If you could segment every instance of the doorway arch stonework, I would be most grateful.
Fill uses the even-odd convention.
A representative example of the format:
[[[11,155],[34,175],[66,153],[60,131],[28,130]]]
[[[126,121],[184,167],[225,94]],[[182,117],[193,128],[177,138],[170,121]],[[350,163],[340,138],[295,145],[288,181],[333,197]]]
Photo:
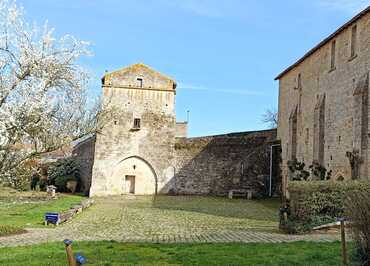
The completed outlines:
[[[150,195],[157,194],[158,184],[157,176],[155,171],[151,164],[147,161],[141,157],[137,156],[129,156],[120,161],[113,171],[110,184],[113,190],[117,191],[121,194],[125,194],[130,192],[128,186],[130,186],[129,181],[132,188],[132,182],[135,182],[133,186],[134,188],[134,194],[141,195]]]

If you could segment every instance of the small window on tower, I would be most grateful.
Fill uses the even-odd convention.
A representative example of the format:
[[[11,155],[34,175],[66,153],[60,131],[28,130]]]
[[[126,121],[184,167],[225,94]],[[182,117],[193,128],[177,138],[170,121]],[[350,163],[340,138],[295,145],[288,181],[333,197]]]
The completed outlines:
[[[137,86],[141,88],[142,86],[143,88],[143,79],[141,78],[137,78]]]
[[[132,128],[136,129],[140,129],[141,123],[141,119],[137,118],[135,118],[134,121],[134,127]]]

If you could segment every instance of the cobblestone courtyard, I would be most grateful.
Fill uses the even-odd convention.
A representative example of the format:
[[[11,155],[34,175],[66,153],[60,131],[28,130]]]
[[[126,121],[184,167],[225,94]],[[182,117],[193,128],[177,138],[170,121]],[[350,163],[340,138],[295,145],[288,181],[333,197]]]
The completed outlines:
[[[56,227],[27,229],[28,233],[6,237],[0,237],[0,246],[10,246],[25,245],[48,242],[60,241],[66,238],[77,240],[112,240],[124,242],[185,243],[241,242],[246,243],[260,242],[265,243],[270,242],[277,243],[303,240],[312,241],[330,241],[339,239],[337,235],[314,234],[310,235],[285,235],[277,231],[277,202],[267,201],[230,200],[222,198],[192,197],[174,197],[160,196],[155,198],[149,197],[121,196],[123,197],[97,198],[94,205],[79,215],[71,221]]]

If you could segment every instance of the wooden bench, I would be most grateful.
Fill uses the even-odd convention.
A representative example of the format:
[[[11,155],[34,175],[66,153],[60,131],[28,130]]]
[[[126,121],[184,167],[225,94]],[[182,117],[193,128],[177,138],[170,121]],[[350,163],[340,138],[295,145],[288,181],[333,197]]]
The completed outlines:
[[[232,189],[234,190],[230,190],[228,194],[228,198],[231,199],[235,197],[239,197],[248,198],[246,199],[251,200],[253,196],[253,191],[250,189]]]

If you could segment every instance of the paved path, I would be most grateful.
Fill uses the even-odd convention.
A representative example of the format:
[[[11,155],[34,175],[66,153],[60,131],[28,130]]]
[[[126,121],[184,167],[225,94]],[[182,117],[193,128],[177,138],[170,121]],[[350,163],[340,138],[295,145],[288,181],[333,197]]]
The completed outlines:
[[[227,216],[226,209],[230,208],[227,201],[222,209],[216,212],[212,204],[205,209],[190,207],[196,203],[192,202],[180,206],[174,201],[175,208],[171,208],[171,201],[153,203],[146,198],[130,198],[116,197],[114,198],[96,199],[96,204],[77,216],[71,221],[54,228],[37,228],[27,229],[28,233],[6,237],[0,237],[0,247],[38,244],[39,243],[61,241],[67,238],[79,241],[85,240],[89,241],[98,240],[113,240],[121,242],[179,243],[231,243],[235,242],[242,243],[276,243],[298,241],[331,241],[338,240],[339,236],[335,234],[289,235],[274,232],[277,224],[261,220],[254,220],[245,213]],[[223,202],[214,202],[218,206],[224,204]],[[232,201],[233,207],[238,208],[237,204]],[[269,213],[261,207],[261,212]]]

